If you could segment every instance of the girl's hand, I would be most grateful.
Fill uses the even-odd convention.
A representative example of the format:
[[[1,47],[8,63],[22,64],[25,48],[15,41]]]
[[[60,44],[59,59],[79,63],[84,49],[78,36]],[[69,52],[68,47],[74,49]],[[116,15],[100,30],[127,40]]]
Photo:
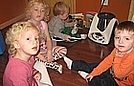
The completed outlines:
[[[37,56],[38,58],[44,61],[47,61],[47,59],[45,58],[43,54],[39,53]]]
[[[41,73],[38,72],[38,73],[34,75],[35,80],[39,81],[41,78]]]
[[[52,52],[48,51],[46,55],[46,58],[48,62],[52,62],[54,59],[53,55],[52,57]]]
[[[46,60],[47,58],[47,62],[51,62],[55,60],[54,59],[52,55],[48,56],[47,54]]]
[[[89,78],[89,81],[91,81],[93,77],[93,76],[89,74],[90,75],[87,75],[85,79],[86,79],[87,83]]]

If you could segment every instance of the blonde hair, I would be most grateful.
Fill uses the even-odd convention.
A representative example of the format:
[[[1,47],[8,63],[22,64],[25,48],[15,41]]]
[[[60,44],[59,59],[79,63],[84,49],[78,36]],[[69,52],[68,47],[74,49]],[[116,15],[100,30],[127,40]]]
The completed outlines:
[[[47,22],[48,21],[49,21],[50,8],[46,3],[44,0],[29,0],[29,1],[26,8],[26,20],[29,20],[31,17],[31,13],[30,9],[36,4],[38,3],[38,4],[42,3],[43,5],[43,7],[45,11],[44,15],[44,19],[43,20]]]
[[[63,2],[58,2],[54,5],[53,10],[53,14],[56,16],[61,14],[62,15],[65,13],[70,13],[70,7],[68,5]]]
[[[119,26],[118,24],[117,26],[114,33],[124,31],[126,31],[134,33],[134,23],[131,21],[124,21],[120,23],[119,22]]]
[[[38,31],[39,33],[39,29],[33,24],[28,22],[19,22],[14,24],[13,24],[11,28],[9,28],[9,29],[6,33],[6,37],[5,42],[6,40],[7,45],[9,45],[8,53],[11,54],[15,54],[17,52],[15,46],[14,48],[14,44],[13,43],[17,40],[18,40],[21,33],[25,31],[28,31],[30,29],[34,29]]]

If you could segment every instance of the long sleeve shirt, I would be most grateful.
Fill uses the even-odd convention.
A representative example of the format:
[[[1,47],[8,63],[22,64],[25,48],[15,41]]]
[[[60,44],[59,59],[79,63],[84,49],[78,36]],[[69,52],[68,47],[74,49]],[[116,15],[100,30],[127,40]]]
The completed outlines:
[[[134,86],[134,50],[133,50],[129,53],[126,54],[122,57],[117,56],[115,55],[116,53],[116,48],[111,52],[112,53],[108,56],[95,68],[94,69],[90,74],[90,75],[95,76],[99,75],[103,72],[110,68],[111,66],[113,67],[115,76],[119,78],[127,77],[127,79],[122,81],[117,81],[119,80],[115,79],[119,86]],[[114,62],[113,60],[114,58]]]
[[[55,36],[62,37],[60,38],[65,39],[67,35],[62,33],[61,33],[64,28],[66,27],[70,27],[74,25],[73,21],[72,23],[67,23],[63,20],[61,20],[58,16],[54,16],[48,23],[49,28],[49,32],[51,37]]]
[[[13,58],[13,56],[11,56],[5,70],[3,78],[3,86],[37,86],[36,82],[35,81],[32,77],[33,77],[33,69],[34,59],[35,58],[31,57],[30,62],[28,62],[21,60],[17,58]]]

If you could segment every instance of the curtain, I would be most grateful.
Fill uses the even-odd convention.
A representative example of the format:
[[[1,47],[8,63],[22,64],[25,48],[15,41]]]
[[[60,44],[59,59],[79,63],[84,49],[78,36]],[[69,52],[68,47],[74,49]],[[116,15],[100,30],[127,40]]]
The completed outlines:
[[[52,11],[53,7],[56,2],[60,1],[64,2],[69,5],[70,9],[70,13],[75,13],[76,9],[75,11],[76,8],[74,7],[76,7],[75,2],[77,1],[73,0],[45,0],[46,2],[49,6],[51,8],[50,17],[53,16],[53,12]]]
[[[129,13],[128,20],[131,20],[134,15],[134,0],[131,0],[130,8]]]

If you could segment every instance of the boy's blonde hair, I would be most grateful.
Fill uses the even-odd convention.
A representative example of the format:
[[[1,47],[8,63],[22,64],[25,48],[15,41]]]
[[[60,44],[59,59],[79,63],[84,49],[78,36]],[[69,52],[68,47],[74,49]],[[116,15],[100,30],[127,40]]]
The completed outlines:
[[[118,30],[118,32],[125,31],[131,32],[134,33],[134,23],[131,21],[124,21],[120,23],[119,22],[119,26],[118,24],[115,30],[115,34]]]
[[[63,15],[64,13],[68,13],[69,15],[70,11],[70,7],[66,4],[63,2],[58,2],[54,5],[53,9],[53,13],[55,16],[59,15]]]
[[[38,31],[39,33],[39,29],[33,24],[28,22],[19,22],[14,24],[13,24],[11,28],[9,28],[9,29],[6,33],[6,37],[5,42],[6,40],[7,45],[9,45],[8,53],[11,54],[15,54],[17,52],[15,47],[14,46],[14,42],[19,39],[19,37],[22,32],[27,31],[30,29],[34,29]]]
[[[29,0],[29,1],[26,8],[26,20],[29,20],[31,17],[31,13],[30,9],[36,4],[38,3],[38,4],[42,3],[43,4],[44,12],[45,10],[44,17],[44,21],[47,21],[45,22],[49,21],[50,8],[46,3],[44,0]]]

